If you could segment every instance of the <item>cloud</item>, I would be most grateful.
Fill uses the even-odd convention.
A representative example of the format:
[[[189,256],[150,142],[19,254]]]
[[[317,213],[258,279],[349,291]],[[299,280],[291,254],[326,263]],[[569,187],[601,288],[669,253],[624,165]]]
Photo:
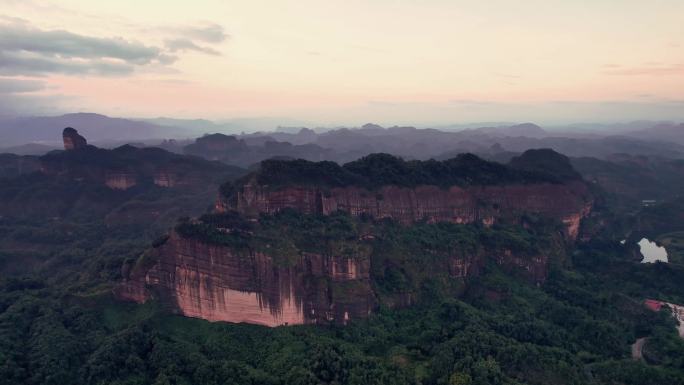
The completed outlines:
[[[123,75],[133,72],[136,66],[155,64],[171,64],[176,58],[165,53],[160,47],[149,46],[119,38],[105,38],[80,35],[63,30],[40,30],[23,23],[10,21],[0,25],[0,74],[9,75],[42,75],[54,73],[76,74]]]
[[[14,24],[0,25],[0,50],[7,51],[25,51],[48,55],[58,55],[65,58],[109,58],[122,60],[138,64],[144,64],[152,62],[161,55],[161,50],[156,47],[146,46],[140,43],[130,42],[120,38],[103,38],[80,35],[62,30],[54,30],[46,31]]]
[[[604,68],[610,68],[604,71],[605,74],[613,75],[632,76],[657,76],[684,75],[684,64],[668,65],[661,63],[647,63],[647,65],[639,67],[623,67],[619,66],[609,67],[604,66]]]
[[[191,26],[181,27],[176,30],[180,35],[207,43],[217,44],[226,41],[230,36],[225,31],[222,26],[214,23],[209,23],[208,25],[200,26]]]
[[[28,79],[0,78],[0,94],[13,94],[28,93],[38,91],[45,89],[46,85],[43,81]]]
[[[222,55],[219,51],[207,45],[216,45],[222,43],[230,37],[225,31],[222,26],[214,23],[198,26],[167,26],[159,28],[160,31],[169,36],[164,43],[165,48],[170,52],[181,52],[192,51],[215,56]]]
[[[174,39],[169,39],[165,41],[165,46],[170,52],[187,51],[194,51],[204,53],[210,55],[218,56],[222,54],[213,48],[201,46],[198,45],[191,40],[184,38],[178,38]]]
[[[21,52],[4,52],[0,51],[0,74],[13,76],[24,75],[40,76],[55,73],[71,75],[92,75],[115,76],[126,75],[134,72],[135,66],[124,62],[101,59],[79,60],[73,60],[54,57],[49,57]]]

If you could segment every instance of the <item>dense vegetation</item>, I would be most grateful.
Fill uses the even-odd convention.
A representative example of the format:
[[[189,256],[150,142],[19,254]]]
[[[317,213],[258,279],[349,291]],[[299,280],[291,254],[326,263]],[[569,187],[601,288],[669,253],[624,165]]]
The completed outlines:
[[[640,265],[619,259],[619,244],[594,244],[580,249],[573,258],[577,270],[556,269],[545,286],[535,287],[508,276],[493,266],[473,282],[459,299],[424,288],[433,299],[404,310],[382,309],[368,320],[343,327],[298,326],[271,329],[258,326],[217,323],[166,315],[152,303],[142,306],[112,302],[108,294],[86,295],[76,292],[64,282],[46,282],[37,277],[3,278],[0,288],[0,383],[62,384],[404,384],[684,384],[681,359],[684,349],[667,312],[653,313],[640,305],[632,290],[649,292],[652,280],[658,280],[661,292],[682,301],[682,272],[666,265]],[[639,336],[651,336],[645,352],[651,364],[629,359],[629,345]],[[586,261],[596,261],[600,264],[585,269]],[[624,282],[631,282],[628,290],[622,289]]]
[[[654,200],[658,202],[665,202],[677,198],[684,189],[684,161],[664,159],[655,157],[633,156],[624,154],[613,156],[611,160],[602,160],[594,158],[572,158],[572,164],[576,170],[580,172],[586,180],[601,187],[606,203],[614,208],[632,210],[640,208],[643,200]]]
[[[138,148],[130,145],[126,145],[110,150],[89,146],[72,151],[53,151],[39,158],[42,166],[52,174],[66,175],[71,178],[79,177],[84,178],[101,178],[108,172],[127,172],[150,178],[155,171],[162,170],[172,171],[176,174],[182,176],[190,173],[195,180],[204,180],[214,183],[231,179],[238,175],[242,175],[242,170],[236,167],[206,160],[198,157],[178,155],[155,147]]]
[[[454,158],[443,161],[431,160],[422,161],[416,160],[407,161],[388,154],[372,154],[340,166],[332,161],[313,162],[301,159],[295,160],[262,160],[258,172],[245,178],[256,178],[257,183],[276,188],[291,185],[311,185],[330,188],[335,187],[356,186],[374,189],[387,185],[393,185],[405,187],[414,187],[418,185],[434,185],[442,187],[458,186],[548,182],[557,183],[569,175],[577,177],[569,171],[555,175],[546,170],[542,171],[522,167],[514,168],[498,163],[484,160],[472,154],[462,154]],[[226,184],[221,188],[224,195],[229,196],[233,190],[232,184]],[[544,155],[557,154],[550,150],[537,157],[532,162],[545,162]],[[551,156],[558,164],[563,161]],[[244,183],[245,179],[241,179],[236,184]],[[567,163],[565,167],[573,168]]]
[[[552,178],[565,179],[581,179],[581,175],[574,169],[569,158],[550,149],[531,149],[518,156],[512,158],[509,164],[511,167],[544,175]]]
[[[309,216],[287,211],[252,222],[233,214],[200,216],[199,220],[183,220],[175,227],[180,235],[236,247],[257,248],[281,257],[306,252],[346,252],[364,259],[371,252],[373,285],[381,300],[411,290],[420,301],[412,307],[394,310],[383,305],[369,318],[345,326],[302,326],[271,328],[242,324],[215,323],[169,315],[154,302],[139,305],[116,302],[110,288],[121,279],[121,266],[136,259],[147,247],[165,242],[160,233],[179,216],[204,210],[212,196],[143,188],[119,192],[31,175],[0,184],[0,209],[16,208],[0,219],[0,384],[207,384],[382,384],[477,385],[500,384],[684,385],[684,341],[678,337],[673,319],[667,311],[653,312],[641,305],[644,297],[684,304],[684,267],[676,264],[641,264],[633,261],[633,246],[620,244],[617,235],[624,228],[597,233],[593,240],[554,257],[549,278],[541,285],[532,284],[493,263],[484,263],[479,275],[464,282],[449,278],[440,264],[447,255],[473,253],[482,248],[510,248],[527,255],[558,248],[555,225],[526,217],[526,227],[419,223],[410,227],[337,213],[329,217]],[[385,175],[381,181],[397,180],[412,162],[370,158],[347,168],[327,164],[323,167],[356,175]],[[681,201],[648,209],[634,219],[644,229],[672,232],[681,223]],[[443,164],[425,162],[429,167],[405,174],[414,180],[435,180]],[[304,182],[310,178],[337,178],[314,167],[297,171]],[[646,336],[642,361],[630,358],[630,344]],[[137,215],[133,221],[112,220],[125,207]],[[146,206],[162,213],[154,221],[144,222]],[[453,177],[471,183],[466,170]],[[481,161],[466,157],[461,162],[473,161],[477,171]]]

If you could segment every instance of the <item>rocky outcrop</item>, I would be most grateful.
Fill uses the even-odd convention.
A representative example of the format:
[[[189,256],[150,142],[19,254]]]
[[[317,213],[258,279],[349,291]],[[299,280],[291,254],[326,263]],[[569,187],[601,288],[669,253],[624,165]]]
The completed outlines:
[[[567,169],[567,178],[560,180],[544,174],[559,167],[537,171],[521,171],[467,156],[445,163],[426,162],[422,166],[380,154],[345,168],[330,162],[316,163],[301,161],[271,163],[269,174],[253,174],[236,183],[223,185],[214,211],[225,215],[214,214],[180,224],[166,241],[148,252],[126,276],[126,281],[115,291],[119,298],[140,302],[157,299],[179,314],[214,321],[245,322],[269,326],[322,323],[343,323],[368,316],[379,302],[387,306],[406,306],[415,302],[427,280],[448,281],[456,279],[459,284],[494,264],[511,273],[520,274],[531,282],[542,283],[547,277],[550,257],[564,253],[565,240],[577,239],[581,221],[591,211],[593,200],[586,184]],[[425,232],[443,233],[438,242],[409,231],[410,227],[351,217],[389,218],[406,225],[420,222]],[[484,229],[479,226],[458,226],[436,222],[494,224],[498,222],[521,224],[514,236],[498,228]],[[374,179],[388,174],[411,181],[402,186],[389,184],[372,186]],[[536,163],[522,158],[519,164],[522,170]],[[433,180],[435,184],[419,183],[421,177]],[[451,178],[443,187],[438,185],[442,177]],[[556,222],[564,224],[564,234],[557,230]],[[273,178],[273,187],[265,182],[265,175]],[[285,209],[297,211],[269,216]],[[531,155],[549,157],[542,152]]]
[[[562,221],[565,225],[565,232],[569,239],[577,239],[581,220],[591,211],[593,200],[585,184],[579,180],[566,183],[544,183],[523,185],[452,187],[445,189],[435,186],[420,186],[413,188],[385,186],[375,191],[354,187],[323,189],[315,187],[300,186],[272,189],[268,186],[251,183],[244,184],[231,199],[220,196],[216,204],[216,211],[234,210],[249,216],[255,216],[261,213],[274,213],[286,208],[292,208],[305,213],[318,213],[326,215],[337,210],[346,211],[356,216],[367,215],[377,218],[391,218],[406,224],[418,221],[468,223],[481,222],[489,226],[499,220],[520,220],[524,214],[536,214]]]
[[[64,146],[65,150],[74,150],[86,147],[87,143],[86,139],[82,136],[78,134],[78,131],[71,127],[68,127],[63,130],[63,134],[62,134]]]
[[[119,299],[143,303],[151,299],[159,300],[175,313],[211,321],[241,322],[271,326],[302,324],[345,324],[351,320],[366,318],[380,301],[389,306],[407,306],[413,304],[416,293],[411,291],[383,295],[382,300],[375,293],[371,279],[370,269],[373,258],[373,251],[352,256],[343,256],[302,253],[296,258],[285,264],[261,252],[205,242],[195,238],[185,238],[174,231],[164,243],[150,250],[131,268],[124,268],[125,281],[114,290]],[[435,277],[447,275],[462,280],[478,274],[489,259],[505,270],[518,273],[532,282],[543,282],[547,277],[549,257],[543,254],[529,255],[514,252],[510,249],[488,250],[482,248],[472,254],[459,252],[442,259],[433,259],[430,266],[421,267]],[[358,241],[370,246],[373,240],[366,238]]]
[[[112,172],[107,172],[105,178],[105,185],[111,189],[120,190],[126,190],[133,187],[137,184],[137,180],[135,174],[130,172],[122,171],[114,171]]]
[[[178,176],[174,173],[170,171],[166,170],[161,170],[154,173],[153,177],[153,181],[155,185],[162,187],[175,187],[178,183]]]
[[[141,303],[156,297],[178,314],[214,321],[244,322],[269,326],[334,322],[344,324],[350,320],[367,317],[376,302],[370,284],[368,259],[306,254],[293,264],[286,266],[278,266],[272,258],[262,253],[237,251],[228,247],[208,244],[194,239],[186,239],[174,233],[165,243],[151,250],[128,275],[127,281],[116,289],[116,296]]]

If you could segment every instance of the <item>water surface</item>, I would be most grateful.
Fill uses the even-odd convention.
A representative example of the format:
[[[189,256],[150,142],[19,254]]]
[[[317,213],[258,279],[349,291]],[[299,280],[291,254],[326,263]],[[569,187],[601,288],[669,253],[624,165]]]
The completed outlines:
[[[641,253],[643,257],[642,263],[653,263],[657,261],[666,262],[667,264],[668,260],[667,253],[665,248],[656,244],[656,243],[651,241],[646,238],[642,238],[638,243]]]

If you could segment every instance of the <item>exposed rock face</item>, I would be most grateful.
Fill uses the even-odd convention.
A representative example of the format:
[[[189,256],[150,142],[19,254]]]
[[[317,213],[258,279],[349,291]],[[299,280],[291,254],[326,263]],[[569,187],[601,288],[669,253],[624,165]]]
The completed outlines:
[[[368,316],[378,302],[391,306],[411,305],[422,287],[417,284],[431,279],[465,278],[477,275],[489,261],[497,264],[505,270],[519,272],[533,282],[543,282],[547,277],[550,255],[563,249],[564,240],[553,224],[549,235],[554,251],[521,246],[517,239],[507,241],[503,234],[500,242],[481,241],[475,234],[483,229],[476,226],[467,227],[476,232],[464,234],[472,242],[442,249],[440,245],[414,244],[416,237],[396,238],[383,232],[381,222],[350,219],[337,211],[379,219],[390,218],[404,224],[419,222],[481,223],[488,227],[498,222],[515,223],[534,229],[537,215],[564,223],[564,239],[577,239],[581,220],[590,213],[593,201],[586,184],[566,169],[569,178],[559,179],[540,177],[482,161],[470,155],[442,165],[462,173],[445,172],[438,164],[429,162],[424,170],[443,170],[432,180],[438,185],[444,176],[461,178],[461,184],[449,182],[450,187],[415,183],[422,173],[412,174],[412,185],[353,184],[359,176],[368,181],[379,173],[407,177],[419,167],[381,154],[343,169],[332,163],[273,163],[269,178],[277,188],[258,182],[259,174],[248,176],[238,184],[224,185],[216,205],[216,212],[237,211],[188,223],[193,231],[178,227],[168,240],[138,262],[116,293],[119,298],[142,302],[156,297],[180,314],[215,321],[246,322],[270,326],[317,323],[343,323]],[[244,228],[234,225],[236,218],[261,225],[270,219],[254,220],[264,213],[273,214],[288,208],[307,214],[318,214],[332,218],[339,215],[366,227],[343,237],[346,246],[309,249],[292,244],[293,252],[286,248],[272,247],[276,238],[295,238],[302,232],[287,233],[288,224],[267,228],[257,226]],[[383,280],[403,270],[420,272],[410,283],[382,289]],[[249,243],[249,239],[265,239],[259,229],[278,234],[262,243]],[[224,234],[235,234],[236,229],[242,230],[240,241],[227,241]],[[523,157],[518,163],[522,170],[536,164]],[[320,240],[307,238],[303,243],[317,245]],[[325,242],[331,242],[330,232],[320,238]],[[560,169],[557,164],[538,173]],[[452,232],[465,227],[449,225]],[[544,152],[530,154],[546,159]],[[445,224],[415,226],[432,226],[429,231]],[[560,159],[560,168],[565,167],[565,160]],[[306,237],[317,237],[308,231]]]
[[[334,188],[325,190],[314,187],[298,186],[272,190],[268,187],[249,183],[243,185],[232,201],[220,196],[216,204],[217,211],[235,210],[244,214],[254,216],[262,212],[273,213],[286,208],[293,208],[306,213],[321,213],[326,215],[337,210],[344,210],[356,216],[364,214],[377,218],[392,218],[406,224],[422,220],[433,222],[445,221],[459,223],[481,222],[489,226],[500,219],[517,220],[524,214],[537,214],[562,221],[566,227],[566,234],[569,239],[577,239],[581,219],[590,213],[593,201],[585,184],[580,181],[573,181],[563,184],[544,183],[524,185],[453,187],[445,189],[434,186],[419,186],[415,188],[405,188],[393,186],[385,186],[376,191],[355,187]]]
[[[137,181],[136,177],[133,173],[127,172],[107,172],[105,178],[105,185],[111,189],[122,190],[126,190],[136,185]]]
[[[176,174],[172,172],[165,170],[160,170],[155,173],[153,177],[153,181],[155,185],[162,187],[172,187],[176,186],[178,182],[178,178]]]
[[[343,324],[353,319],[366,317],[375,305],[375,300],[370,284],[368,259],[355,259],[335,256],[305,255],[297,262],[287,267],[275,265],[270,257],[260,253],[241,254],[227,247],[207,244],[196,240],[183,238],[174,233],[164,244],[152,250],[149,258],[155,260],[151,267],[138,267],[133,269],[127,282],[116,290],[117,297],[143,303],[153,297],[157,297],[177,312],[184,315],[214,321],[244,322],[269,326],[330,322]]]
[[[277,265],[271,257],[257,252],[240,252],[230,247],[210,244],[173,233],[165,243],[153,249],[131,269],[124,269],[125,282],[116,288],[115,293],[118,298],[143,303],[153,298],[159,299],[173,311],[182,315],[214,321],[243,322],[268,326],[330,323],[345,324],[351,320],[365,318],[374,310],[378,300],[371,283],[370,270],[371,259],[367,255],[351,257],[329,256],[306,253],[287,266]],[[494,251],[483,249],[471,256],[458,253],[424,268],[439,274],[447,274],[455,279],[476,276],[489,258],[507,270],[516,270],[534,282],[543,282],[547,276],[549,258],[545,255],[523,256],[506,249]],[[408,306],[414,302],[414,293],[408,292],[398,297],[385,298],[385,304],[391,306]]]
[[[73,150],[85,147],[87,146],[87,142],[85,138],[78,134],[77,130],[71,127],[68,127],[63,130],[63,141],[65,150]]]

